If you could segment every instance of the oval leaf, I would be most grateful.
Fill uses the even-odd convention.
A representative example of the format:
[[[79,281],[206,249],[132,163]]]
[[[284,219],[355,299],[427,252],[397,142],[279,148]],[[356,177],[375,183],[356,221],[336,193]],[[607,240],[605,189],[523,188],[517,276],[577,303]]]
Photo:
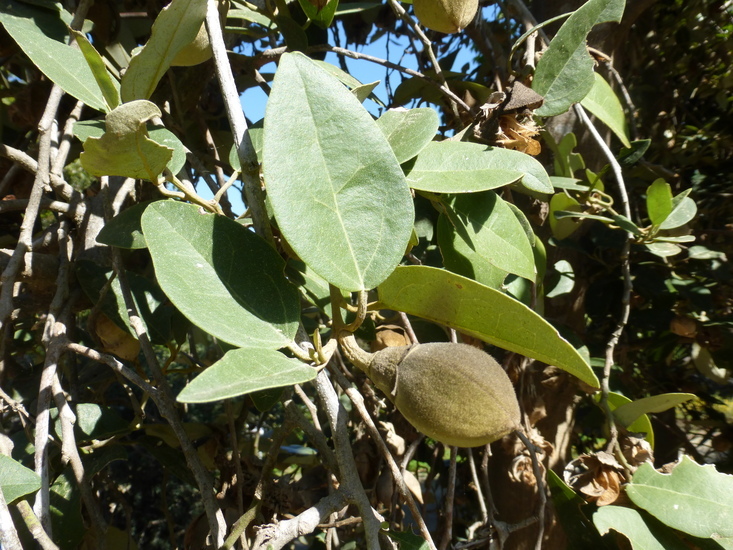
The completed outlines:
[[[599,385],[596,376],[580,354],[546,321],[526,306],[503,293],[447,271],[427,266],[401,266],[378,288],[380,304],[386,308],[398,310],[440,323],[508,350],[557,366],[594,387]]]
[[[683,456],[681,462],[675,466],[670,474],[660,474],[647,462],[638,468],[626,490],[627,494],[636,505],[644,509],[668,526],[697,537],[710,538],[710,537],[723,538],[733,537],[733,476],[720,473],[711,465],[700,466],[687,456]]]
[[[614,415],[619,422],[626,426],[630,425],[641,416],[646,414],[662,412],[697,397],[693,394],[683,393],[668,393],[640,399],[621,406],[614,410]]]
[[[694,218],[697,212],[697,207],[695,202],[685,194],[676,195],[673,200],[673,210],[665,220],[660,224],[660,229],[665,230],[674,229],[683,226]]]
[[[68,37],[68,28],[60,18],[58,13],[43,9],[37,9],[25,3],[16,2],[12,0],[2,0],[0,4],[0,21],[11,36],[39,70],[68,94],[83,102],[94,109],[104,112],[108,110],[105,98],[94,76],[81,51],[66,44]]]
[[[654,518],[645,517],[637,510],[625,507],[609,505],[599,508],[593,515],[593,521],[600,534],[604,535],[612,530],[622,534],[628,539],[633,550],[684,550],[688,548],[665,527],[657,522],[652,523],[646,521]]]
[[[538,62],[532,86],[534,90],[545,98],[544,104],[535,112],[541,116],[550,116],[562,114],[568,110],[571,105],[580,101],[586,96],[593,86],[594,81],[593,60],[587,50],[586,39],[588,34],[596,24],[611,21],[620,21],[624,10],[625,0],[589,0],[569,17],[562,26]]]
[[[147,247],[144,236],[142,232],[141,219],[143,212],[151,202],[145,202],[129,207],[118,215],[106,222],[96,238],[97,242],[111,246],[128,249],[141,249]]]
[[[279,227],[289,244],[301,259],[320,276],[343,290],[356,291],[375,287],[391,273],[403,256],[411,234],[414,215],[412,200],[401,169],[386,139],[366,110],[344,86],[301,54],[286,54],[281,59],[266,109],[263,150],[263,168],[268,195]]]
[[[260,345],[273,348],[279,348],[291,342],[296,332],[299,316],[299,301],[297,289],[288,283],[283,274],[284,263],[278,254],[262,239],[241,225],[225,217],[211,214],[201,214],[196,206],[172,201],[160,201],[149,205],[142,217],[142,227],[160,286],[176,307],[196,325],[224,341],[237,346]]]
[[[616,94],[606,80],[597,73],[594,72],[594,82],[592,88],[582,100],[580,104],[603,122],[619,139],[625,147],[631,148],[631,144],[628,137],[628,124],[621,104]]]
[[[152,27],[150,38],[143,48],[131,58],[130,63],[122,79],[120,94],[124,102],[140,99],[149,99],[163,76],[180,50],[194,40],[205,19],[207,2],[199,0],[174,0],[161,11]]]
[[[303,383],[315,378],[317,370],[295,359],[288,358],[279,352],[269,349],[247,347],[228,351],[223,358],[216,362],[199,375],[178,395],[177,400],[186,403],[196,403],[216,401],[262,390]]]
[[[492,287],[497,278],[496,270],[506,273],[512,273],[533,281],[536,276],[532,247],[523,228],[514,213],[496,193],[488,191],[483,193],[459,195],[446,207],[446,212],[439,220],[439,242],[446,266],[453,271]],[[488,276],[485,280],[481,275],[485,271]]]
[[[662,179],[657,179],[647,188],[647,197],[646,201],[649,218],[653,225],[658,226],[662,224],[672,212],[673,208],[673,198],[670,185]]]
[[[552,193],[553,188],[548,176],[541,164],[530,156],[520,152],[501,148],[492,148],[476,143],[448,141],[430,143],[421,151],[407,175],[408,185],[414,189],[437,193],[469,193],[492,189],[520,181],[522,185],[528,189],[542,193]]]
[[[416,156],[424,147],[433,140],[439,127],[439,118],[437,112],[431,108],[416,108],[408,110],[388,110],[376,121],[377,125],[384,134],[391,146],[400,165]]]
[[[41,483],[40,477],[32,471],[11,458],[0,453],[0,485],[5,500],[9,504],[19,498],[29,494],[34,493],[40,489]]]

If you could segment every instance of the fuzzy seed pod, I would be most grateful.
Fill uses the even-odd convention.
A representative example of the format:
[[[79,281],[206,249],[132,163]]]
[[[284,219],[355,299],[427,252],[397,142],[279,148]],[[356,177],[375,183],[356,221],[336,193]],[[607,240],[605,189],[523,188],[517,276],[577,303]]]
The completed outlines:
[[[414,0],[413,4],[415,15],[423,26],[436,31],[448,34],[462,31],[473,20],[478,8],[478,0]]]
[[[493,442],[518,428],[520,421],[520,410],[514,389],[505,371],[490,355],[470,345],[449,343],[430,343],[417,345],[387,348],[372,355],[358,352],[356,364],[365,371],[376,386],[385,393],[409,422],[422,433],[445,444],[463,447],[473,447]]]

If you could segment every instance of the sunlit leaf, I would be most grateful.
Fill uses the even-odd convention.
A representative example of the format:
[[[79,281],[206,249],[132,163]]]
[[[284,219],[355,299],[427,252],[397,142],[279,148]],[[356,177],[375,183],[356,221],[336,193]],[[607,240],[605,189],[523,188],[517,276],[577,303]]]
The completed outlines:
[[[191,43],[199,31],[206,15],[207,2],[199,0],[172,0],[159,14],[153,25],[150,38],[143,48],[133,56],[121,82],[121,96],[123,101],[128,102],[134,100],[150,98],[158,83],[182,48]]]
[[[476,143],[452,141],[430,142],[417,156],[413,164],[406,166],[408,185],[415,189],[437,193],[468,193],[488,190],[521,181],[523,187],[541,193],[552,193],[553,189],[548,176],[541,164],[530,156],[520,152],[496,147],[492,148]]]
[[[263,150],[263,167],[268,196],[279,228],[294,251],[318,275],[343,290],[354,291],[375,287],[389,275],[402,258],[411,234],[414,216],[412,200],[401,169],[386,139],[370,115],[359,102],[341,83],[300,54],[286,54],[281,58],[267,106]]]
[[[183,389],[177,397],[178,401],[186,403],[196,403],[216,401],[262,390],[303,383],[313,379],[317,374],[317,370],[296,359],[288,358],[279,352],[269,349],[246,347],[228,351],[224,357],[210,366]]]
[[[439,118],[437,112],[430,108],[416,108],[408,110],[388,110],[377,120],[377,124],[389,142],[399,163],[404,163],[417,155],[434,138],[439,126]]]
[[[256,346],[279,348],[290,343],[296,332],[299,315],[299,302],[297,289],[288,283],[284,276],[284,261],[265,241],[241,225],[223,216],[201,213],[198,207],[169,200],[152,203],[142,215],[142,227],[160,286],[176,307],[195,324],[224,341],[241,347]]]
[[[656,471],[652,465],[647,463],[641,465],[626,488],[626,493],[636,505],[645,510],[670,527],[690,534],[694,536],[708,538],[712,537],[727,538],[733,537],[733,476],[720,473],[711,465],[700,466],[685,454],[670,474],[662,474]]]
[[[588,94],[582,100],[580,104],[604,123],[619,139],[625,147],[630,148],[631,146],[628,136],[628,123],[622,106],[617,96],[606,80],[597,73],[594,72],[594,83]]]
[[[378,288],[379,302],[383,307],[401,311],[440,323],[508,350],[522,354],[561,368],[594,387],[598,387],[598,381],[594,373],[576,349],[560,336],[555,328],[529,308],[503,293],[448,271],[426,266],[401,266]]]
[[[67,93],[94,109],[104,112],[108,110],[104,95],[97,82],[93,73],[80,50],[67,45],[69,32],[65,22],[61,20],[58,13],[43,9],[35,8],[26,3],[17,2],[13,0],[1,0],[0,5],[0,21],[6,30],[40,71]]]
[[[544,104],[535,112],[541,116],[550,116],[562,114],[568,110],[572,104],[579,102],[586,96],[593,86],[595,78],[593,69],[594,61],[588,53],[586,41],[588,34],[595,25],[606,22],[621,20],[625,4],[625,0],[589,0],[568,18],[557,33],[538,62],[531,88],[545,98]]]

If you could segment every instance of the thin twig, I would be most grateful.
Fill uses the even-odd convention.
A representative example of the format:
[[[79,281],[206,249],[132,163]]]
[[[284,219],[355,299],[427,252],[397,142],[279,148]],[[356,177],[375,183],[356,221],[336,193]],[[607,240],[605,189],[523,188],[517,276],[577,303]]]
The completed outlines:
[[[43,528],[40,521],[34,513],[32,508],[26,500],[20,500],[16,505],[16,506],[22,517],[24,522],[31,533],[35,541],[41,546],[42,550],[59,550],[58,546],[54,543]]]
[[[57,373],[52,382],[53,391],[62,433],[62,457],[69,462],[87,511],[90,516],[95,539],[99,548],[103,548],[105,544],[107,527],[106,523],[91,488],[91,481],[86,474],[77,446],[74,431],[74,424],[76,420],[76,416],[71,409],[64,395]]]
[[[543,474],[541,470],[539,461],[534,444],[530,441],[524,433],[517,431],[517,435],[529,451],[534,475],[539,497],[537,514],[537,519],[539,523],[537,539],[535,545],[535,550],[541,550],[544,536],[545,518],[546,494]]]
[[[326,370],[320,371],[316,379],[315,385],[322,403],[322,408],[328,419],[331,430],[339,468],[341,485],[347,492],[350,500],[357,508],[364,521],[364,528],[366,540],[366,547],[370,550],[380,550],[379,535],[382,519],[373,509],[361,483],[354,459],[347,424],[347,414],[340,402]]]
[[[469,448],[468,451],[469,466],[473,483],[477,496],[482,517],[482,521],[485,523],[488,518],[488,511],[479,479],[473,454],[473,449]]]
[[[327,45],[318,45],[308,48],[307,52],[328,52],[358,60],[364,60],[419,78],[437,89],[451,101],[457,105],[463,110],[468,113],[472,112],[471,108],[458,96],[445,85],[417,71],[402,66],[393,62],[363,53],[338,47]]]
[[[259,166],[255,150],[248,131],[246,119],[243,111],[227,54],[222,32],[218,8],[216,0],[208,0],[208,6],[206,18],[206,26],[212,48],[217,78],[221,89],[224,102],[237,150],[242,170],[242,178],[247,206],[251,214],[255,232],[268,241],[272,241],[272,232],[265,207],[264,198],[259,178]]]
[[[387,0],[394,12],[407,24],[422,43],[435,72],[441,84],[441,88],[445,91],[449,91],[444,75],[432,47],[432,43],[422,30],[418,24],[405,10],[397,0]],[[457,106],[459,103],[452,100],[449,104],[454,117],[459,118]],[[469,108],[467,112],[472,112]]]
[[[21,543],[16,530],[5,498],[1,486],[0,488],[0,547],[9,550],[23,550]]]
[[[253,545],[253,550],[267,549],[272,550],[279,550],[299,537],[312,533],[325,518],[344,507],[348,502],[345,490],[341,489],[321,500],[314,506],[306,510],[294,518],[282,521],[260,529]]]
[[[336,368],[332,368],[331,373],[350,399],[361,418],[364,422],[371,437],[376,444],[379,451],[387,463],[393,478],[403,499],[405,500],[422,535],[431,550],[437,550],[435,544],[422,516],[419,508],[405,482],[400,469],[393,457],[365,406],[363,397],[355,387],[351,385],[344,375]]]
[[[441,550],[448,548],[452,538],[453,516],[453,512],[455,497],[456,473],[457,447],[451,445],[450,450],[450,456],[449,471],[447,485],[447,491],[444,508],[445,512],[445,523],[443,535],[439,548]]]
[[[630,313],[630,299],[633,286],[630,267],[629,257],[632,235],[627,232],[625,241],[621,251],[620,261],[624,283],[621,304],[622,308],[615,328],[606,344],[605,359],[601,387],[601,405],[605,413],[609,428],[610,435],[606,451],[611,452],[617,451],[618,441],[618,432],[608,400],[610,389],[610,380],[611,370],[614,363],[614,355],[615,349],[628,321]],[[627,218],[631,219],[630,205],[621,167],[581,105],[577,104],[574,107],[577,115],[586,127],[609,162],[616,180],[623,213]]]

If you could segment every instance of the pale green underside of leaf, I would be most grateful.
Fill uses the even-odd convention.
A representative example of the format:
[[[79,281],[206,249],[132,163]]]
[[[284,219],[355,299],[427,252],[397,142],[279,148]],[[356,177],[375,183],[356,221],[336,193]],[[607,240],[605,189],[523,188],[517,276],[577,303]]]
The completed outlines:
[[[25,495],[33,493],[40,489],[41,483],[40,477],[30,470],[11,458],[0,453],[0,486],[5,500],[8,504]]]
[[[173,150],[172,155],[166,167],[175,175],[185,166],[187,149],[176,135],[166,128],[157,126],[153,126],[149,124],[147,127],[148,137],[158,144]],[[73,133],[79,140],[83,142],[90,137],[101,138],[105,132],[105,125],[103,121],[95,120],[89,121],[79,121],[74,124]]]
[[[67,93],[94,109],[104,112],[108,110],[106,101],[89,66],[80,50],[67,45],[64,41],[68,39],[68,30],[57,14],[45,9],[36,9],[26,4],[5,0],[0,5],[0,20],[7,31],[36,66],[52,81]]]
[[[413,158],[434,138],[439,127],[439,118],[437,112],[431,108],[417,108],[408,110],[388,110],[376,121],[377,125],[384,134],[391,146],[399,163],[401,164]]]
[[[593,60],[587,51],[586,40],[588,34],[595,25],[605,22],[622,20],[625,0],[589,0],[566,20],[538,62],[532,86],[533,90],[545,98],[544,104],[535,112],[541,116],[552,116],[564,113],[575,103],[580,102],[588,93],[594,84]]]
[[[162,10],[154,22],[150,38],[143,48],[133,56],[121,82],[121,97],[125,102],[137,99],[149,99],[161,79],[180,50],[194,40],[205,18],[208,2],[200,0],[174,0]]]
[[[263,171],[268,194],[279,228],[297,255],[318,275],[343,290],[356,291],[375,287],[387,277],[401,260],[410,237],[414,216],[412,200],[401,169],[386,139],[362,105],[340,82],[300,54],[286,54],[281,59],[268,102],[265,120],[263,151]]]
[[[174,149],[159,144],[148,136],[146,122],[161,115],[157,105],[145,100],[137,100],[119,106],[105,116],[105,132],[100,138],[90,137],[84,141],[84,151],[80,157],[82,165],[89,174],[97,176],[109,175],[145,179],[155,182],[172,158]]]
[[[598,74],[594,72],[594,82],[592,87],[588,93],[581,101],[581,105],[603,122],[619,139],[625,147],[630,148],[631,146],[628,136],[628,127],[626,118],[621,104],[617,96],[605,79]]]
[[[186,403],[196,403],[216,401],[266,389],[300,384],[313,379],[317,374],[317,370],[295,359],[288,358],[279,352],[270,349],[254,348],[240,348],[226,353],[223,358],[216,362],[199,375],[178,395],[177,400]]]
[[[448,271],[426,266],[401,266],[378,288],[380,306],[401,311],[443,324],[508,350],[557,366],[594,387],[599,385],[596,376],[577,350],[561,337],[555,328],[526,306],[503,293]]]
[[[452,211],[448,216],[442,215],[439,221],[439,241],[448,269],[495,288],[493,284],[495,274],[489,271],[487,280],[483,280],[480,274],[486,271],[483,267],[487,264],[506,273],[513,273],[530,280],[536,277],[533,252],[526,233],[514,213],[505,202],[492,191],[482,193],[459,195],[446,207]],[[453,256],[445,256],[448,250],[453,251]]]
[[[612,530],[622,534],[628,539],[633,550],[684,550],[688,547],[669,533],[661,540],[664,534],[652,531],[642,515],[636,510],[631,508],[610,505],[599,508],[593,515],[593,521],[600,534],[605,534]]]
[[[418,155],[413,166],[407,168],[407,184],[414,189],[437,193],[469,193],[498,188],[521,180],[521,184],[528,189],[542,193],[553,193],[553,187],[546,172],[540,163],[529,155],[516,151],[499,148],[491,148],[475,143],[451,141],[430,142]]]
[[[648,463],[643,464],[634,475],[631,482],[626,489],[627,494],[636,505],[646,510],[668,526],[698,537],[708,538],[713,537],[728,538],[733,537],[733,476],[720,473],[711,465],[700,466],[687,456],[683,456],[681,462],[677,464],[670,474],[660,474]]]
[[[187,318],[207,332],[230,344],[243,347],[254,346],[280,348],[291,342],[296,332],[299,315],[299,302],[297,289],[288,283],[283,274],[284,262],[266,242],[239,224],[225,217],[211,214],[201,214],[196,206],[168,200],[151,204],[142,216],[142,227],[160,286],[173,303]]]
[[[640,399],[619,407],[614,411],[614,415],[624,426],[628,426],[642,415],[646,414],[663,412],[680,404],[695,398],[695,394],[681,393],[667,393]]]

